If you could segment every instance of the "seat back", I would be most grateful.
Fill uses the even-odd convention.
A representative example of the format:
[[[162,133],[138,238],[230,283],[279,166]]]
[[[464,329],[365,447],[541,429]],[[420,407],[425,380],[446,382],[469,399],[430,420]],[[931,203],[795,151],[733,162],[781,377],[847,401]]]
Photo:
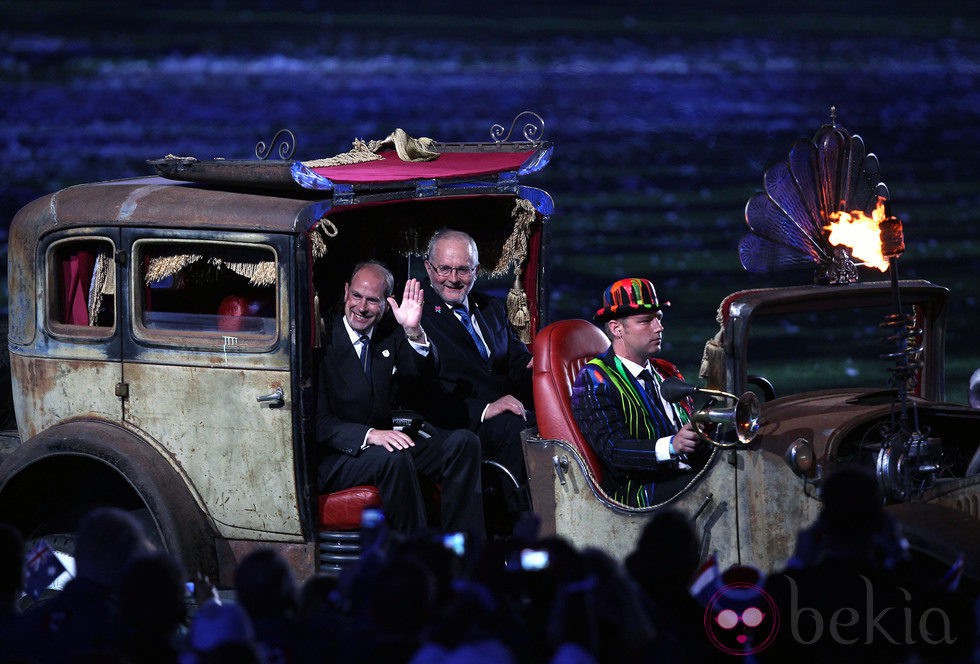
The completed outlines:
[[[599,461],[592,447],[582,435],[574,419],[571,406],[571,394],[574,381],[579,371],[587,361],[606,351],[610,342],[600,329],[588,321],[576,319],[555,322],[545,327],[536,335],[533,368],[533,381],[534,401],[539,433],[543,438],[564,440],[574,447],[589,468],[597,482],[601,482],[602,476]]]

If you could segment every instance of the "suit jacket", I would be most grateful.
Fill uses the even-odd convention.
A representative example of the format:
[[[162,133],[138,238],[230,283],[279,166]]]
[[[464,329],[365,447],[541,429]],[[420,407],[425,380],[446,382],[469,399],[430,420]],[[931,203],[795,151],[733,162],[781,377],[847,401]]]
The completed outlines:
[[[425,286],[422,325],[432,344],[437,380],[423,407],[427,420],[442,427],[475,429],[487,404],[507,394],[515,395],[530,409],[533,405],[531,398],[531,370],[526,368],[532,357],[525,344],[518,339],[508,320],[504,304],[493,298],[475,291],[469,294],[471,318],[475,318],[490,350],[490,359],[485,361],[480,354],[472,338],[452,310],[429,284]]]
[[[653,435],[647,438],[638,438],[630,432],[623,406],[624,401],[621,392],[602,368],[593,364],[586,364],[577,375],[572,391],[572,408],[575,419],[583,435],[596,452],[603,466],[603,488],[611,495],[619,497],[626,495],[625,487],[648,484],[676,475],[677,461],[658,461],[655,452],[656,439],[676,433],[677,427],[663,420],[644,389],[634,377],[627,372],[627,378],[641,396],[644,408],[654,428]],[[660,358],[652,358],[651,365],[662,379],[672,376],[682,377],[676,366]],[[615,353],[611,347],[599,357],[611,366],[614,362]],[[691,401],[687,400],[679,406],[689,415]]]
[[[412,390],[430,362],[413,350],[402,329],[387,316],[379,322],[373,334],[369,349],[371,354],[371,383],[367,378],[340,315],[336,315],[325,337],[327,341],[322,354],[319,378],[316,425],[316,440],[348,455],[358,455],[365,436],[369,428],[391,429],[391,411],[400,403],[399,392]]]

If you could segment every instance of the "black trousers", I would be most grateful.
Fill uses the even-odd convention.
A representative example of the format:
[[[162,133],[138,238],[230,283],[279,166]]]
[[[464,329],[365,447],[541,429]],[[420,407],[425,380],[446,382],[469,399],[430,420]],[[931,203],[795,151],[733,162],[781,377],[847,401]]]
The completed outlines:
[[[380,446],[370,446],[354,456],[331,451],[320,467],[319,491],[327,493],[359,485],[374,485],[379,489],[387,522],[393,530],[409,534],[426,527],[426,508],[419,479],[422,475],[440,486],[441,500],[441,528],[446,532],[463,531],[482,539],[485,534],[480,461],[480,439],[470,431],[434,429],[431,438],[417,437],[415,447],[391,452]]]

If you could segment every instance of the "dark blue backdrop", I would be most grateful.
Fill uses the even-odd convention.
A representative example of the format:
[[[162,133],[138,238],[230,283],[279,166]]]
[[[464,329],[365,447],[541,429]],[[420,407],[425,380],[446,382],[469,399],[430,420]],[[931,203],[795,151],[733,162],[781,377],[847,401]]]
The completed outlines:
[[[673,303],[665,351],[689,375],[695,375],[702,345],[715,330],[714,311],[722,296],[733,290],[785,281],[748,275],[739,268],[736,247],[744,228],[743,209],[769,163],[784,158],[795,139],[814,134],[836,104],[841,122],[879,156],[895,214],[905,221],[908,250],[901,260],[902,276],[927,278],[951,287],[951,323],[947,346],[949,398],[965,402],[965,379],[980,362],[973,329],[977,316],[978,137],[980,124],[980,27],[967,2],[890,3],[788,2],[602,3],[480,3],[479,8],[446,2],[361,2],[351,9],[326,2],[172,2],[162,3],[6,3],[0,34],[0,211],[4,225],[22,204],[48,191],[79,182],[149,173],[144,160],[169,154],[249,158],[256,142],[287,126],[298,136],[297,158],[325,157],[347,149],[354,138],[382,138],[396,127],[446,141],[487,139],[492,122],[507,124],[520,110],[533,109],[547,119],[546,138],[557,144],[553,163],[529,182],[550,191],[558,207],[552,222],[552,317],[589,316],[605,284],[625,274],[649,276]]]

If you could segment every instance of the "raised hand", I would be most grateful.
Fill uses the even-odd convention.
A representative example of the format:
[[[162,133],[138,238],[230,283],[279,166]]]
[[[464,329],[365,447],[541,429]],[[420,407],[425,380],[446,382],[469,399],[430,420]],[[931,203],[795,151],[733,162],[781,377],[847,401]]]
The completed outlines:
[[[396,321],[405,331],[410,338],[417,335],[422,331],[420,325],[422,314],[422,307],[424,299],[424,294],[418,280],[413,278],[408,280],[405,285],[401,305],[397,303],[393,297],[388,297],[387,300]]]

